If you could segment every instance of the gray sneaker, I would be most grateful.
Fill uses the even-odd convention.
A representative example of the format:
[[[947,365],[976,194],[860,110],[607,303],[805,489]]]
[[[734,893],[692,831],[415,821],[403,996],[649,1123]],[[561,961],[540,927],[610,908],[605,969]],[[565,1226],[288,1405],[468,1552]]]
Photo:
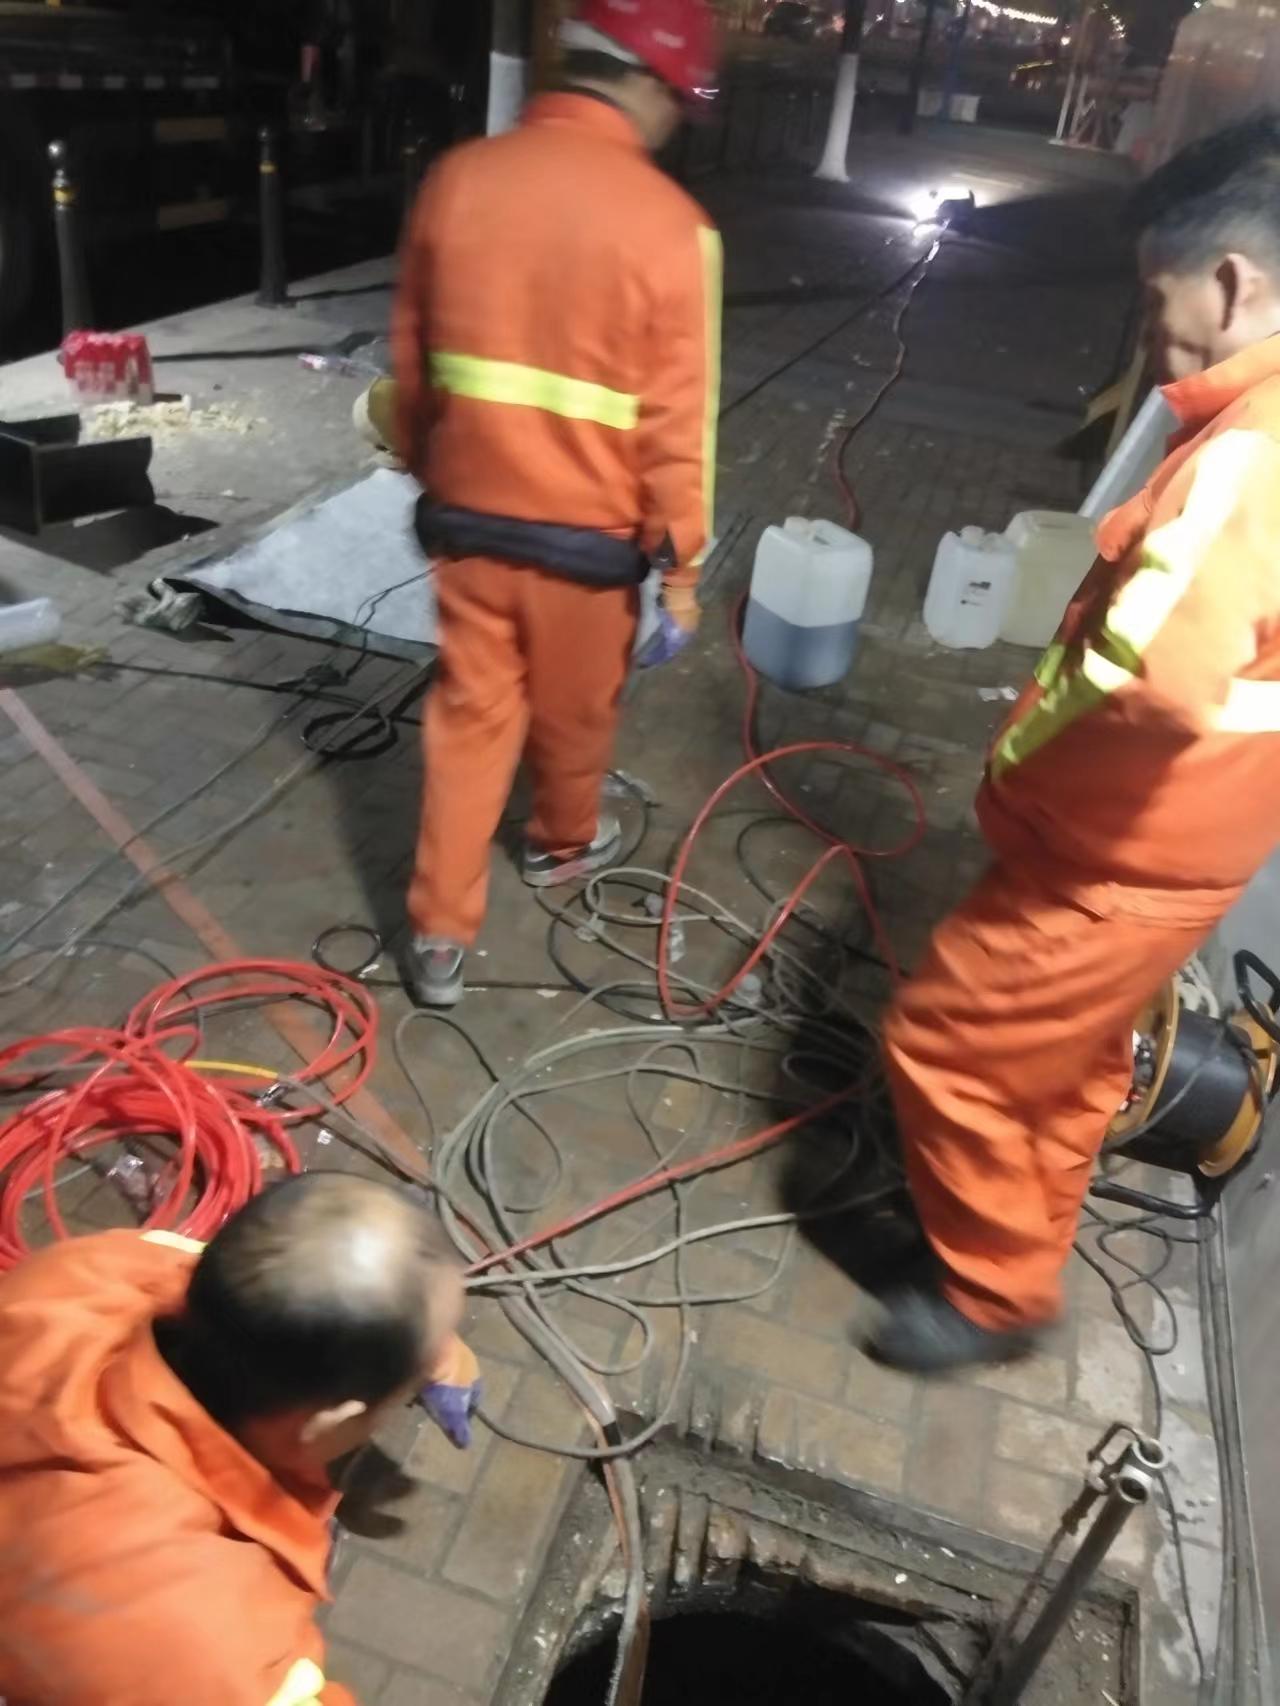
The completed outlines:
[[[425,1007],[451,1007],[460,1000],[464,992],[464,949],[456,943],[443,939],[418,937],[411,943],[406,970],[406,978],[411,996],[417,1005]]]
[[[598,821],[596,836],[588,846],[567,857],[541,852],[526,843],[522,863],[523,880],[529,886],[538,888],[553,887],[580,879],[611,863],[616,857],[621,845],[622,834],[620,823],[613,816],[603,816]]]
[[[865,1347],[872,1359],[897,1369],[918,1374],[937,1374],[972,1366],[1003,1363],[1024,1358],[1034,1351],[1044,1329],[1028,1327],[1002,1331],[987,1330],[970,1321],[936,1291],[911,1286],[886,1299],[887,1318]]]

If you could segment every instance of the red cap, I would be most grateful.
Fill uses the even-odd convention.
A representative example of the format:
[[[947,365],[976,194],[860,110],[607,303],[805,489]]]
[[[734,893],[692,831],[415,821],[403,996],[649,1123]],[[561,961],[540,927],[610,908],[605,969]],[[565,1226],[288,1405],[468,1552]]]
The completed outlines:
[[[706,0],[583,0],[578,13],[579,20],[595,29],[632,54],[655,75],[689,98],[704,96],[716,86],[718,49],[715,21]]]

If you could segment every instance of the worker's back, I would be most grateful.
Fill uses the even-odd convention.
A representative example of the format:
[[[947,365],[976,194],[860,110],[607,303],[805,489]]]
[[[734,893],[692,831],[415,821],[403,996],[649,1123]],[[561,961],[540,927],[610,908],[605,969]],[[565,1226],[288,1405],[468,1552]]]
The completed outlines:
[[[700,450],[713,378],[700,365],[706,325],[690,326],[689,301],[718,302],[718,281],[704,289],[708,256],[718,266],[718,246],[702,212],[650,159],[629,119],[605,101],[579,92],[540,97],[515,133],[460,148],[436,167],[414,215],[397,322],[398,368],[403,374],[411,347],[431,391],[422,398],[415,470],[435,500],[526,521],[546,521],[634,536],[646,518],[645,431],[665,411],[692,411]]]
[[[325,1592],[328,1519],[335,1501],[325,1492],[289,1492],[205,1414],[163,1362],[151,1334],[152,1321],[180,1307],[196,1256],[166,1235],[111,1232],[42,1251],[0,1281],[0,1698],[18,1706],[155,1706],[172,1701],[205,1706],[267,1706],[271,1701],[350,1706],[350,1695],[322,1677],[322,1643],[311,1619]]]

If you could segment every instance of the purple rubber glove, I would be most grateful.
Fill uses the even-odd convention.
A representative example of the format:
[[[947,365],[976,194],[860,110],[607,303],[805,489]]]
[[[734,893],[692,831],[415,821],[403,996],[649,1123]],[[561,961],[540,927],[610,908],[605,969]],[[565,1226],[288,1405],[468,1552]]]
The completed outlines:
[[[661,666],[671,663],[686,649],[695,637],[695,632],[681,625],[663,604],[658,608],[658,627],[640,649],[635,660],[637,668],[644,669]]]
[[[419,1393],[419,1404],[458,1450],[468,1449],[472,1440],[472,1420],[482,1399],[483,1387],[476,1357],[456,1335],[446,1347],[432,1379]]]

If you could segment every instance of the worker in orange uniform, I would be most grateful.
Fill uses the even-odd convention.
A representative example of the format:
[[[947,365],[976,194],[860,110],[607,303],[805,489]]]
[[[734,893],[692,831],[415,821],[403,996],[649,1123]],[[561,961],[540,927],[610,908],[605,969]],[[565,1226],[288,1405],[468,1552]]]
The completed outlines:
[[[73,1240],[36,1254],[0,1281],[0,1699],[18,1706],[350,1706],[353,1696],[323,1675],[324,1649],[313,1615],[324,1601],[336,1497],[325,1469],[367,1440],[394,1407],[419,1390],[426,1408],[460,1442],[478,1387],[474,1360],[455,1335],[463,1301],[459,1272],[431,1215],[405,1193],[348,1175],[320,1173],[282,1183],[252,1201],[204,1248],[174,1234],[118,1231]]]
[[[569,882],[611,861],[621,845],[618,821],[600,813],[600,798],[636,632],[640,585],[655,565],[662,571],[660,626],[640,663],[669,661],[698,627],[697,575],[712,528],[723,263],[719,238],[699,207],[650,160],[714,80],[714,26],[705,0],[589,0],[562,28],[564,87],[534,99],[514,133],[459,147],[430,173],[411,219],[392,327],[403,455],[424,486],[417,531],[436,568],[442,659],[426,710],[424,813],[408,906],[415,935],[408,980],[419,1002],[447,1007],[462,996],[464,956],[483,924],[491,843],[523,751],[533,776],[533,813],[526,832],[523,879],[538,888]]]
[[[1098,559],[993,748],[977,809],[996,863],[974,892],[938,929],[924,963],[899,994],[886,1023],[887,1059],[914,1200],[940,1270],[938,1285],[902,1290],[870,1348],[888,1362],[923,1371],[1007,1358],[1026,1350],[1062,1310],[1061,1282],[1101,1141],[1131,1087],[1134,1014],[1203,942],[1280,840],[1280,133],[1280,118],[1272,115],[1221,133],[1189,149],[1149,178],[1134,202],[1155,354],[1170,383],[1164,393],[1178,423],[1165,460],[1141,492],[1101,522]]]

